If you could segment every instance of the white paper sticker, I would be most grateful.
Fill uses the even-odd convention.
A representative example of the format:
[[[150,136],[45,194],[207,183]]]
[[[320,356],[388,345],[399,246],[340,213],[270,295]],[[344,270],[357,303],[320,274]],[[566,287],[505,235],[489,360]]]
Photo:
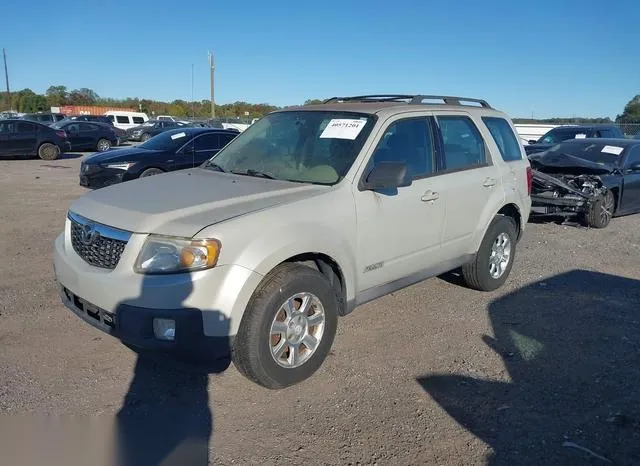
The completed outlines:
[[[575,137],[575,139],[582,139],[586,138],[586,134],[576,134]]]
[[[623,147],[606,145],[602,148],[601,152],[615,155],[620,155],[624,149]]]
[[[181,132],[179,133],[178,133],[171,135],[171,139],[173,140],[181,138],[186,136],[186,134],[185,132]]]
[[[320,138],[330,138],[354,140],[359,134],[367,122],[366,120],[356,119],[332,119],[328,124],[320,136]]]

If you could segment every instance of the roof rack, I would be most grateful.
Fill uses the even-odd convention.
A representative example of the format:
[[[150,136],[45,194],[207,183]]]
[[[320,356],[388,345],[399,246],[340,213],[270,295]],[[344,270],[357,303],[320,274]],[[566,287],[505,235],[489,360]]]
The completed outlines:
[[[469,105],[472,106],[480,106],[484,108],[492,108],[487,101],[482,99],[450,96],[426,95],[419,95],[383,94],[381,95],[368,95],[345,97],[333,97],[326,100],[322,103],[362,102],[391,102],[406,103],[411,105],[430,104],[439,104],[461,106]],[[426,99],[430,102],[425,102]]]

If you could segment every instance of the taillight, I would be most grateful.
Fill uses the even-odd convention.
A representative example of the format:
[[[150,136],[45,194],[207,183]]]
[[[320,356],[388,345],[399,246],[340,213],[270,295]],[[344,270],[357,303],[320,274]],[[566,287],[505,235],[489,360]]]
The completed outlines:
[[[58,130],[57,132],[56,130],[56,133],[59,137],[64,138],[68,137],[67,136],[66,132],[62,130]]]
[[[528,165],[526,169],[527,183],[527,191],[529,196],[531,195],[532,189],[532,183],[533,179],[532,168]]]

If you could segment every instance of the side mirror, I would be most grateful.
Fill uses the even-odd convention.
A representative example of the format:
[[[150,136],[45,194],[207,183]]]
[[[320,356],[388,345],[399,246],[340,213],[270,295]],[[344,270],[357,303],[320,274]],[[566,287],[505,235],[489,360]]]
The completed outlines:
[[[629,170],[633,172],[640,172],[640,161],[636,161],[629,165]]]
[[[410,186],[413,182],[408,168],[406,164],[402,162],[379,162],[371,171],[365,180],[364,187],[367,190],[384,190]]]
[[[535,144],[538,142],[535,140],[528,140],[528,144]]]

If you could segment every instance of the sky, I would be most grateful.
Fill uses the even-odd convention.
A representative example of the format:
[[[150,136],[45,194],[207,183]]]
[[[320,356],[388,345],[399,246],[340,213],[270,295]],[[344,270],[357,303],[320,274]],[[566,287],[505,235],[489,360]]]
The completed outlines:
[[[215,53],[215,100],[219,105],[239,100],[280,106],[300,104],[307,99],[380,93],[456,95],[481,98],[513,117],[615,117],[632,97],[640,93],[640,0],[527,0],[467,0],[271,1],[161,0],[149,1],[91,0],[54,2],[50,0],[3,0],[0,45],[6,49],[11,90],[29,88],[42,94],[50,85],[91,88],[103,97],[134,97],[164,100],[210,99],[208,50]]]

